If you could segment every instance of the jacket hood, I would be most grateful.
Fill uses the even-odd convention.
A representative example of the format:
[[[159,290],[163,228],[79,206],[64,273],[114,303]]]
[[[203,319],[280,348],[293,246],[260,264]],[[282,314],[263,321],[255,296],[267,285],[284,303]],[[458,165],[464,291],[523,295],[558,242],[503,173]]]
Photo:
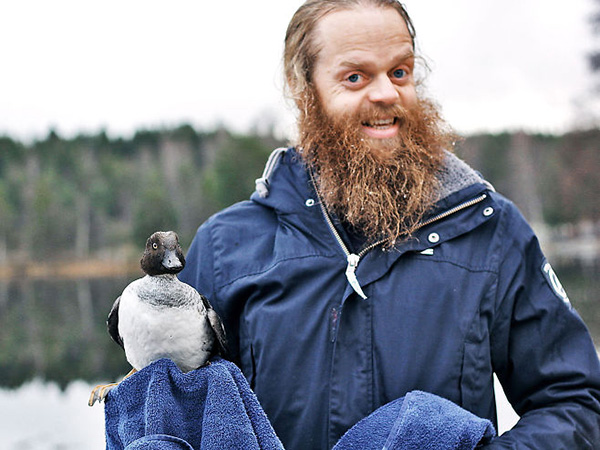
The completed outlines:
[[[306,206],[313,204],[319,200],[310,180],[306,166],[296,149],[292,148],[279,148],[273,151],[268,160],[261,178],[256,180],[256,191],[251,195],[251,200],[264,206],[278,210],[282,214],[299,212]],[[468,188],[478,186],[479,190],[488,189],[494,191],[493,186],[465,162],[452,153],[445,151],[443,164],[437,175],[439,182],[439,190],[437,196],[436,209],[450,207],[454,202],[462,200],[455,194]]]

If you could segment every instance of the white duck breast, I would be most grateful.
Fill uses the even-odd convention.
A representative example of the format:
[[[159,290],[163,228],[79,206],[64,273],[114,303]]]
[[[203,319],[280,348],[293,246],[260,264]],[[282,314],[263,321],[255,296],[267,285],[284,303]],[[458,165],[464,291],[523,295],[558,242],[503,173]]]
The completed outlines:
[[[152,362],[162,358],[171,358],[184,373],[193,370],[205,364],[211,355],[215,344],[214,333],[208,320],[206,311],[199,293],[188,285],[180,282],[174,275],[163,275],[159,276],[146,276],[131,283],[122,293],[119,306],[119,333],[122,338],[127,360],[136,370],[140,370]]]

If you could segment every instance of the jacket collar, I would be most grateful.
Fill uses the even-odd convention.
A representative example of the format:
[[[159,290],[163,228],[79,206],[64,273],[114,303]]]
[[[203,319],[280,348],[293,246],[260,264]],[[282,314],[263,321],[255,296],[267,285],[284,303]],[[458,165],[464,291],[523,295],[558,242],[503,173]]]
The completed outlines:
[[[489,190],[495,190],[490,183],[483,179],[481,175],[460,159],[455,155],[446,150],[443,164],[437,175],[439,182],[438,202],[447,198],[453,194],[471,186],[477,184],[485,184]]]
[[[295,148],[279,148],[273,151],[260,178],[256,180],[256,190],[250,198],[255,202],[274,209],[285,214],[302,212],[307,205],[317,201],[317,196],[312,185],[306,166]],[[464,200],[466,196],[472,195],[473,187],[480,192],[485,189],[493,191],[494,187],[477,172],[455,155],[446,151],[443,165],[437,174],[439,181],[438,200],[429,217],[438,214],[442,211],[450,208]],[[462,192],[464,195],[456,195]]]

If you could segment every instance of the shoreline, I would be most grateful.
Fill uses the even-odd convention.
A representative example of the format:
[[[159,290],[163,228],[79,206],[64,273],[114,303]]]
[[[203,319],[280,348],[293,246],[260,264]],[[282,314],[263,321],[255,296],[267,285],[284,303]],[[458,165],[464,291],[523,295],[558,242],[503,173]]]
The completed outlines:
[[[141,270],[139,265],[139,261],[127,260],[96,259],[92,259],[71,260],[73,259],[65,260],[61,259],[44,261],[19,261],[13,264],[0,263],[0,281],[29,280],[70,280],[83,279],[106,278],[121,276],[128,276],[134,274],[141,274]]]

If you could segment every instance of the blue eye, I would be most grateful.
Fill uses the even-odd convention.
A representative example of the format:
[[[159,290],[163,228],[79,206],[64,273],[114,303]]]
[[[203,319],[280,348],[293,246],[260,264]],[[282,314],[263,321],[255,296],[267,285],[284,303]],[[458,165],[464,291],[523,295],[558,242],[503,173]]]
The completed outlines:
[[[356,74],[352,74],[347,78],[349,82],[354,83],[358,82],[360,79],[360,75]]]
[[[406,71],[403,69],[397,69],[393,72],[393,76],[396,78],[402,78],[406,76]]]

